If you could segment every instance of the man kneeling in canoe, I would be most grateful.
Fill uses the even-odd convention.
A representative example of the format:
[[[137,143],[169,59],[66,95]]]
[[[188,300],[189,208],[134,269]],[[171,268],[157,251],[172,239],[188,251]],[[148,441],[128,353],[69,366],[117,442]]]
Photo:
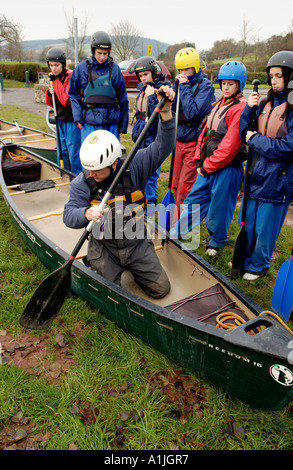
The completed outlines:
[[[107,208],[103,210],[99,209],[99,205],[110,186],[121,166],[121,145],[117,138],[110,132],[103,130],[93,131],[84,141],[80,150],[80,158],[84,170],[71,182],[69,202],[65,205],[63,220],[66,226],[77,229],[84,227],[91,221],[96,222],[89,238],[88,251],[85,262],[90,268],[109,280],[120,285],[122,272],[126,269],[130,271],[138,285],[149,295],[155,298],[162,298],[170,291],[170,284],[166,274],[160,263],[155,251],[152,241],[148,238],[143,216],[146,204],[144,189],[149,178],[162,163],[172,151],[175,144],[175,120],[171,113],[171,102],[174,98],[174,91],[168,86],[163,86],[162,91],[166,94],[167,100],[160,114],[157,138],[151,145],[138,151],[125,173],[121,184],[119,184],[113,194],[113,198],[109,200]],[[157,92],[159,101],[162,95]]]

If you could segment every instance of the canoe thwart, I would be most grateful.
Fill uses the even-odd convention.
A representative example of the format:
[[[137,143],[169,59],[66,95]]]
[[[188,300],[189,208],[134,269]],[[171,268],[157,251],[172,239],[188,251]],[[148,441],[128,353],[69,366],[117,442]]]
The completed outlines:
[[[30,221],[38,220],[44,218],[52,216],[61,215],[63,214],[64,210],[63,206],[62,208],[56,209],[51,211],[36,215],[28,217],[26,218]]]

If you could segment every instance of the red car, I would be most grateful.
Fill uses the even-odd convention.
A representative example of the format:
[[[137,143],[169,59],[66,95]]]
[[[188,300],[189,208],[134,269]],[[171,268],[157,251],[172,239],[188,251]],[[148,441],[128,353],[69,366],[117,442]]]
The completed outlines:
[[[126,88],[136,88],[139,82],[139,81],[134,71],[134,66],[136,62],[136,60],[127,60],[123,61],[118,64],[124,77]],[[156,62],[158,66],[158,72],[163,74],[166,75],[167,79],[171,81],[171,75],[169,71],[164,64],[160,62]]]

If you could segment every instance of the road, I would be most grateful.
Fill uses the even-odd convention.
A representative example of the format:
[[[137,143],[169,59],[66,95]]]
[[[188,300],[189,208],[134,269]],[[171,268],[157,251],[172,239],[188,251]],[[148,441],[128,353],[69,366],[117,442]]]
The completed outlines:
[[[47,105],[42,103],[35,103],[35,97],[34,88],[22,87],[24,88],[15,88],[5,87],[3,91],[0,91],[0,104],[4,105],[15,106],[25,110],[45,117],[46,113]]]

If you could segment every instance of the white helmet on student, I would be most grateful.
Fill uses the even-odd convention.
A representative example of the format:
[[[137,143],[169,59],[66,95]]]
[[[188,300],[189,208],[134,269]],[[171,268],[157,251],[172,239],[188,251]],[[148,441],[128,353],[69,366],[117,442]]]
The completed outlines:
[[[80,149],[80,158],[82,166],[86,169],[94,171],[99,170],[112,165],[122,155],[120,142],[114,134],[106,130],[96,130],[87,136],[83,142]]]

